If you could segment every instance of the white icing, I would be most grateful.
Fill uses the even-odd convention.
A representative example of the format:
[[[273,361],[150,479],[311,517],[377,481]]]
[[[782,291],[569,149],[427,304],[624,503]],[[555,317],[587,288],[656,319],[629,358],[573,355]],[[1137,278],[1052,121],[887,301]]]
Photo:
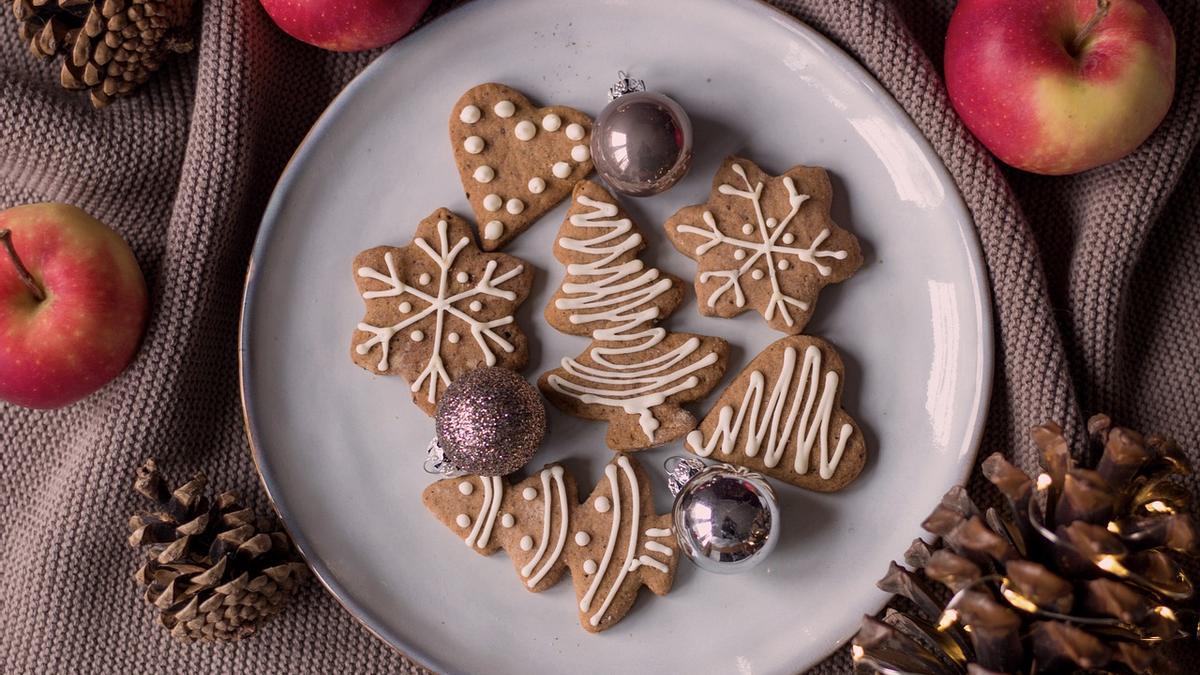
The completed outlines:
[[[544,499],[543,532],[541,545],[533,558],[522,570],[522,575],[528,577],[533,568],[541,559],[545,552],[550,534],[550,521],[552,494],[549,483],[552,479],[556,485],[560,510],[560,524],[558,537],[555,547],[537,573],[526,582],[529,589],[537,585],[561,556],[570,524],[563,468],[559,466],[554,466],[541,472],[541,477]]]
[[[580,144],[572,147],[571,152],[571,157],[575,162],[580,163],[587,161],[590,157],[590,151],[587,146]]]
[[[471,243],[467,236],[450,246],[447,221],[442,220],[437,223],[440,249],[436,250],[420,236],[412,243],[427,255],[439,268],[439,282],[437,296],[431,295],[400,280],[392,253],[385,253],[386,276],[376,270],[365,268],[359,270],[358,275],[388,284],[388,290],[363,292],[364,299],[410,294],[415,300],[425,303],[424,309],[391,326],[381,327],[359,322],[358,329],[374,336],[356,346],[358,354],[365,354],[378,345],[382,351],[377,370],[384,371],[389,369],[390,342],[396,334],[431,315],[435,315],[433,340],[434,345],[426,366],[411,385],[411,392],[418,392],[428,383],[427,401],[436,402],[438,383],[449,385],[450,379],[441,355],[446,316],[450,316],[467,324],[486,365],[493,366],[497,360],[491,344],[511,354],[515,347],[492,329],[514,322],[511,315],[487,321],[480,321],[458,308],[455,304],[475,296],[493,296],[510,301],[515,300],[517,293],[499,288],[503,283],[521,274],[524,266],[518,265],[495,277],[498,264],[495,260],[488,260],[483,273],[473,287],[451,294],[448,287],[449,276],[459,253]]]
[[[459,483],[458,488],[459,492],[464,496],[468,496],[472,494],[474,490],[473,484],[470,480],[465,480]]]
[[[620,513],[621,507],[619,487],[617,478],[618,474],[617,466],[610,463],[605,468],[605,475],[609,483],[611,492],[613,496],[613,511],[612,522],[609,535],[599,568],[600,573],[592,582],[579,604],[580,610],[585,612],[589,611],[592,600],[596,593],[611,560],[620,526]],[[604,496],[596,499],[597,505]]]
[[[589,534],[584,531],[580,531],[575,534],[574,540],[577,545],[583,547],[589,544],[591,539]]]
[[[423,332],[419,330],[415,330],[410,333],[410,339],[414,342],[419,342],[423,341],[425,336]]]
[[[666,573],[669,571],[669,567],[665,564],[650,556],[646,555],[641,555],[631,563],[630,570],[634,570],[643,565],[654,568],[661,572]]]
[[[423,285],[428,285],[432,282],[432,277],[427,273],[421,273],[418,278],[418,284]]]
[[[533,538],[527,535],[522,537],[519,543],[520,548],[524,551],[528,551],[532,549],[533,545]]]
[[[513,527],[515,524],[515,520],[514,516],[510,513],[503,513],[500,520],[501,526],[507,529]]]
[[[522,492],[522,497],[527,501],[531,501],[537,497],[538,492],[535,488],[531,487],[526,487]]]
[[[743,260],[746,256],[745,250],[741,249],[736,249],[733,254],[735,260]]]
[[[520,199],[514,198],[510,198],[505,205],[507,212],[513,215],[517,215],[523,212],[525,207],[524,203]]]
[[[456,516],[455,522],[458,527],[465,529],[471,525],[471,520],[469,516],[465,513],[461,513]]]
[[[503,223],[498,220],[492,220],[485,225],[484,232],[484,237],[489,240],[494,240],[498,239],[503,235],[504,229]]]
[[[503,499],[504,486],[500,477],[478,477],[484,489],[483,501],[473,529],[465,541],[467,546],[477,546],[481,549],[486,548],[497,516],[500,504]]]
[[[672,528],[650,528],[645,531],[645,535],[649,537],[653,537],[657,538],[662,537],[668,537],[672,535]]]
[[[646,439],[652,443],[659,424],[651,409],[664,403],[670,395],[698,386],[699,378],[693,374],[719,361],[715,352],[680,366],[700,348],[700,339],[693,336],[670,351],[636,362],[623,357],[648,351],[668,337],[666,329],[651,326],[659,317],[659,308],[648,305],[673,287],[673,281],[636,258],[621,261],[637,250],[643,240],[628,218],[615,219],[618,212],[616,205],[580,195],[577,203],[593,210],[570,216],[569,223],[576,228],[601,230],[597,236],[584,239],[560,238],[557,243],[564,250],[585,254],[589,262],[568,264],[568,275],[587,278],[585,282],[561,284],[565,296],[555,301],[555,308],[570,312],[570,321],[576,324],[603,323],[606,327],[593,331],[593,340],[606,346],[594,346],[589,353],[594,365],[586,365],[569,358],[562,360],[562,367],[573,379],[551,375],[546,382],[559,393],[576,398],[582,402],[620,408],[629,414],[636,414]]]
[[[591,559],[586,559],[583,564],[583,570],[585,575],[589,575],[595,574],[597,569],[597,565],[595,561]]]
[[[485,147],[485,142],[481,137],[472,135],[466,138],[463,143],[463,147],[466,152],[473,155],[481,153]]]
[[[542,121],[542,125],[543,129],[549,132],[556,132],[561,126],[562,121],[559,115],[552,113],[545,115]]]
[[[671,548],[658,542],[649,541],[644,544],[644,546],[647,550],[663,554],[669,557],[673,555],[673,552]]]
[[[412,311],[412,306],[410,302],[405,301],[400,303],[398,308],[401,313],[408,313]]]
[[[489,165],[481,165],[475,169],[473,176],[476,181],[483,184],[490,183],[495,177],[495,171]]]
[[[493,109],[496,115],[502,118],[510,118],[515,112],[515,106],[511,101],[505,100],[501,100],[495,104]]]
[[[468,306],[471,311],[477,312],[483,310],[483,305],[479,300],[475,300],[470,302]]]
[[[517,123],[514,130],[514,134],[520,141],[528,141],[534,138],[537,132],[537,126],[528,120],[524,120]]]
[[[748,457],[756,457],[761,449],[763,464],[770,469],[777,466],[785,453],[794,446],[796,450],[792,469],[798,474],[806,474],[814,444],[820,441],[819,473],[821,478],[827,480],[833,476],[854,428],[849,424],[842,424],[832,456],[829,447],[835,399],[839,385],[838,373],[829,370],[822,376],[821,351],[816,345],[809,345],[805,351],[800,373],[796,374],[797,353],[794,347],[787,346],[764,411],[762,405],[765,395],[766,379],[760,370],[753,370],[740,407],[724,406],[718,411],[718,421],[711,437],[706,441],[701,430],[692,431],[686,438],[687,445],[700,457],[709,457],[718,446],[722,454],[729,455],[736,449]],[[795,390],[790,408],[784,407],[794,384]],[[745,438],[741,448],[733,447],[742,434]]]
[[[481,111],[476,105],[467,105],[462,108],[459,117],[460,121],[467,124],[473,124],[477,122],[481,119]]]
[[[788,232],[782,236],[781,240],[785,245],[789,245],[795,242],[795,237],[792,233]]]
[[[470,277],[468,273],[464,271],[459,271],[455,276],[455,280],[459,283],[467,283]]]
[[[456,332],[450,332],[447,336],[447,341],[453,344],[457,344],[460,340],[460,335]]]
[[[564,179],[570,175],[571,171],[570,165],[561,161],[554,164],[551,169],[552,174],[557,178]]]
[[[501,197],[494,193],[490,193],[483,198],[482,204],[487,211],[492,212],[498,211],[503,206],[503,201]]]
[[[786,271],[790,266],[788,260],[782,259],[777,262],[777,268],[782,271]]]
[[[579,141],[584,137],[585,131],[581,125],[577,123],[571,123],[566,128],[565,133],[568,139],[575,141]]]
[[[534,177],[529,180],[528,185],[529,191],[533,194],[540,194],[545,191],[546,185],[545,180],[540,177]]]
[[[848,253],[843,250],[828,250],[820,247],[830,235],[829,229],[823,229],[805,249],[777,243],[809,196],[798,193],[791,176],[784,176],[782,181],[789,194],[790,212],[781,220],[765,217],[761,203],[763,183],[751,184],[743,167],[735,162],[731,169],[744,181],[746,189],[740,189],[728,184],[718,185],[719,193],[748,200],[753,203],[758,223],[756,239],[741,239],[723,233],[718,227],[711,211],[704,211],[702,217],[707,228],[701,228],[688,224],[678,225],[677,232],[696,235],[707,240],[695,248],[695,256],[700,256],[720,244],[745,249],[750,255],[735,269],[702,272],[699,278],[702,284],[716,278],[725,280],[711,291],[706,300],[709,307],[713,307],[726,292],[733,290],[735,306],[744,307],[746,298],[740,279],[748,273],[756,281],[764,279],[763,271],[757,269],[751,270],[760,258],[764,258],[770,278],[771,294],[763,315],[770,322],[778,309],[786,325],[791,326],[795,323],[788,308],[789,304],[806,312],[809,307],[808,303],[785,294],[781,291],[775,268],[776,257],[794,256],[798,262],[809,264],[822,276],[830,276],[832,269],[821,262],[820,258],[847,259]],[[753,225],[744,224],[741,231],[748,237],[757,230]]]
[[[595,510],[600,513],[606,513],[612,508],[611,502],[606,496],[600,496],[595,499],[594,506]]]
[[[640,490],[636,476],[627,457],[623,456],[617,458],[617,463],[624,473],[630,489],[630,500],[631,522],[626,558],[598,611],[590,617],[589,622],[592,626],[598,626],[628,572],[634,569],[634,563],[640,525]],[[614,525],[618,527],[620,522],[619,505],[619,494],[614,475],[609,475],[610,481],[613,487],[614,503]],[[606,554],[601,564],[601,572],[597,575],[597,579],[603,578],[611,553],[611,548],[606,550]],[[615,530],[609,542],[610,547],[616,534]],[[666,571],[665,566],[659,570]]]

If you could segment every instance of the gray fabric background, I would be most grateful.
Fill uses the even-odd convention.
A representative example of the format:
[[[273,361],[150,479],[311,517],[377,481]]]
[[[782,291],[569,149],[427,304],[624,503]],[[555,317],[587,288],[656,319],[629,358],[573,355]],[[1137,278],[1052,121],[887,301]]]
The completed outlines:
[[[233,487],[265,507],[243,433],[236,381],[236,322],[244,273],[259,217],[283,164],[323,107],[375,54],[329,55],[277,32],[254,0],[203,1],[198,50],[172,63],[141,95],[95,114],[86,100],[58,89],[56,71],[28,55],[9,16],[0,24],[0,207],[45,200],[71,201],[114,226],[130,241],[150,284],[153,306],[146,342],[132,367],[98,395],[63,410],[36,413],[0,403],[0,667],[4,672],[209,672],[308,673],[405,671],[413,665],[362,628],[315,584],[255,639],[232,645],[178,645],[157,625],[130,578],[137,562],[124,542],[126,516],[139,505],[129,490],[131,472],[144,456],[155,455],[170,476],[205,469],[217,486]],[[776,3],[830,36],[871,70],[915,120],[944,159],[974,214],[994,286],[998,353],[996,385],[981,458],[998,449],[1028,468],[1034,464],[1026,429],[1051,417],[1078,435],[1083,414],[1108,410],[1120,423],[1173,434],[1195,459],[1200,448],[1200,160],[1193,158],[1200,112],[1200,9],[1194,0],[1160,0],[1173,22],[1179,44],[1177,97],[1168,119],[1145,146],[1116,164],[1069,178],[1044,178],[999,168],[966,132],[948,105],[939,74],[941,41],[953,3],[949,0],[791,0]],[[840,652],[815,672],[846,672],[850,661]],[[992,494],[977,474],[970,485],[981,502]]]

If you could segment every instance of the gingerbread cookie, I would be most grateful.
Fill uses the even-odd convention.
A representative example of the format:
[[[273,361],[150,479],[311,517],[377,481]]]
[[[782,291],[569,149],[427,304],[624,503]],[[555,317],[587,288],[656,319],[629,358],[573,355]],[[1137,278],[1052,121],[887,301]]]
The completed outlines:
[[[863,436],[847,413],[840,407],[843,366],[840,356],[828,342],[808,336],[790,336],[774,342],[755,358],[721,396],[698,428],[687,436],[684,448],[700,456],[746,467],[772,477],[811,490],[826,492],[841,490],[861,473],[865,463],[866,450]]]
[[[676,249],[699,263],[695,286],[700,312],[707,316],[733,317],[752,307],[762,314],[772,328],[791,334],[800,334],[812,315],[817,295],[825,285],[842,281],[851,276],[863,263],[857,239],[830,219],[832,188],[827,172],[822,168],[797,166],[778,177],[770,176],[749,160],[730,156],[716,174],[708,203],[682,208],[664,225]]]
[[[421,222],[410,245],[401,248],[382,246],[363,251],[352,262],[357,288],[366,305],[365,316],[352,337],[351,357],[359,366],[380,374],[401,375],[411,383],[413,402],[431,416],[442,392],[458,376],[480,366],[498,366],[518,370],[527,365],[527,339],[514,322],[513,313],[529,292],[534,269],[513,256],[480,252],[473,242],[469,224],[443,207]]]
[[[682,437],[695,426],[695,418],[679,404],[703,398],[718,383],[725,370],[729,346],[721,338],[670,332],[654,325],[675,310],[682,300],[683,288],[679,279],[646,265],[637,257],[644,245],[641,234],[609,193],[592,181],[581,181],[574,190],[572,205],[558,233],[554,249],[556,258],[567,267],[567,275],[545,311],[547,321],[563,333],[592,336],[591,346],[579,357],[562,359],[561,366],[542,375],[538,384],[549,400],[565,412],[588,419],[610,422],[606,442],[613,450],[628,451],[661,445]]]
[[[455,104],[449,120],[450,137],[463,187],[476,216],[482,249],[489,251],[499,249],[529,226],[569,194],[574,184],[589,174],[593,166],[590,155],[591,119],[581,111],[562,106],[539,108],[521,93],[505,85],[489,83],[470,88]]]
[[[568,568],[575,586],[580,623],[589,632],[600,632],[617,623],[631,608],[641,585],[662,596],[670,590],[679,558],[678,544],[671,527],[671,514],[655,515],[650,481],[638,463],[627,455],[617,455],[605,468],[605,476],[584,503],[577,502],[576,483],[561,465],[549,465],[537,474],[509,488],[503,478],[472,476],[444,479],[428,487],[422,496],[425,506],[472,549],[486,556],[502,549],[509,555],[526,588],[537,593],[555,584]]]

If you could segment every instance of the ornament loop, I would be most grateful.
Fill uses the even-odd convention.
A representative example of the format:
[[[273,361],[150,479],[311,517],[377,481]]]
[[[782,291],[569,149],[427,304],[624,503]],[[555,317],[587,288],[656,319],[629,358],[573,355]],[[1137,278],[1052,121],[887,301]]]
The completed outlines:
[[[631,78],[629,74],[623,70],[618,71],[618,82],[609,88],[608,97],[610,102],[622,96],[627,94],[646,90],[645,81]]]
[[[444,451],[438,439],[434,438],[429,443],[427,450],[427,455],[423,465],[425,472],[434,475],[439,475],[448,478],[452,478],[465,475],[468,473],[455,467],[446,459]]]

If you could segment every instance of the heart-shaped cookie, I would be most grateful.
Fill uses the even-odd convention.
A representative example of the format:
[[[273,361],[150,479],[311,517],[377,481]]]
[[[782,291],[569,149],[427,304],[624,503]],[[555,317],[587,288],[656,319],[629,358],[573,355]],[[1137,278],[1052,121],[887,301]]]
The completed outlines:
[[[582,112],[565,106],[538,108],[523,94],[503,84],[489,83],[470,88],[454,105],[449,122],[450,137],[464,190],[474,212],[481,248],[490,252],[501,248],[571,193],[574,185],[589,174],[593,168],[589,146],[592,120]]]

